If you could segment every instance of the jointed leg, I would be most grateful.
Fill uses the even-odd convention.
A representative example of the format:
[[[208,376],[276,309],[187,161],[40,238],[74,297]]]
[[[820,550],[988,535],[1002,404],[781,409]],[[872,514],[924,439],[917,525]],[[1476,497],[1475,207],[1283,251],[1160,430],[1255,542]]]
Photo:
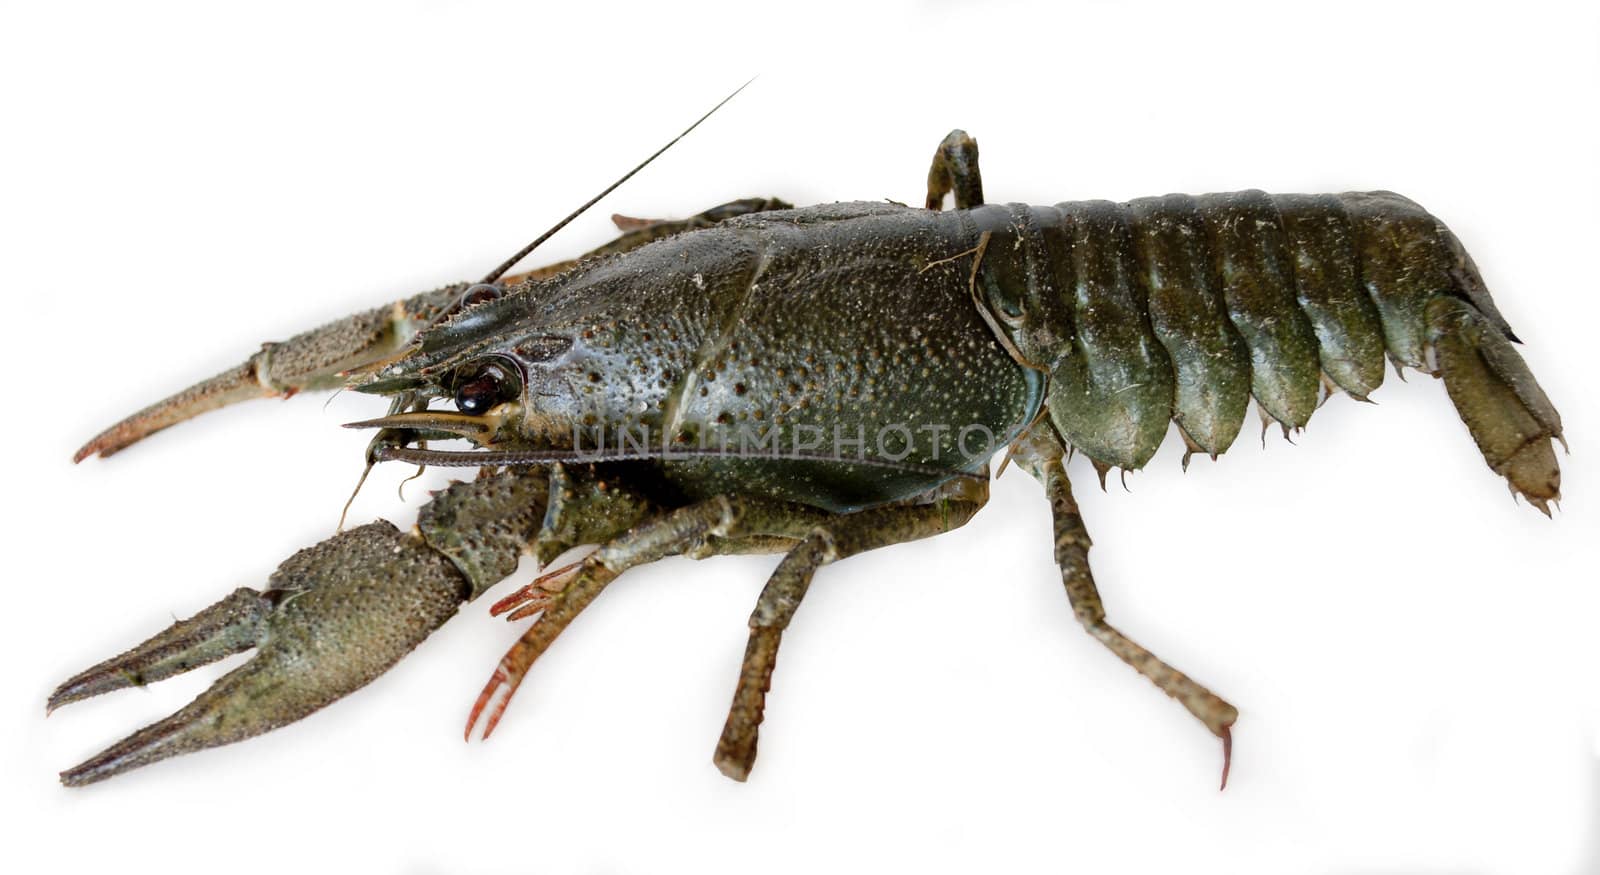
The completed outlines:
[[[721,539],[742,539],[748,536],[786,536],[797,539],[828,516],[824,511],[786,502],[730,496],[722,496],[681,508],[635,527],[607,543],[584,559],[569,583],[549,599],[540,616],[503,658],[471,711],[466,730],[468,737],[485,706],[503,688],[506,693],[485,724],[484,737],[492,733],[510,698],[533,663],[610,582],[627,569],[678,554],[696,555]],[[496,611],[517,607],[501,602]]]
[[[495,603],[490,610],[493,616],[506,615],[507,621],[515,621],[542,613],[554,598],[574,581],[583,568],[583,558],[562,566],[545,571],[529,583]],[[692,551],[692,558],[705,558],[715,555],[745,555],[785,553],[799,542],[797,538],[774,535],[752,535],[726,538],[709,536]]]
[[[1091,544],[1060,458],[1032,459],[1027,464],[1043,482],[1052,508],[1055,532],[1055,555],[1068,596],[1078,620],[1091,635],[1164,692],[1176,699],[1223,741],[1224,755],[1222,786],[1226,786],[1231,756],[1231,726],[1238,716],[1235,708],[1121,633],[1107,622],[1104,608],[1088,564],[1087,553]]]
[[[887,506],[829,518],[813,528],[798,545],[789,551],[766,584],[750,619],[750,635],[732,705],[714,756],[715,765],[726,775],[741,782],[747,778],[756,756],[759,728],[781,637],[810,585],[814,572],[823,565],[875,548],[915,540],[949,531],[967,522],[987,500],[987,484],[963,480],[946,486],[922,503]]]

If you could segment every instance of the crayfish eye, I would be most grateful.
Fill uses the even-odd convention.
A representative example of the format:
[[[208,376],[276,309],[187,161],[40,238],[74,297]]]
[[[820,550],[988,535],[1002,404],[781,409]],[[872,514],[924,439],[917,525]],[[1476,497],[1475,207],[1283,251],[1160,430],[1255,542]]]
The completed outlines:
[[[502,291],[498,285],[487,283],[478,283],[468,288],[463,292],[460,302],[460,308],[466,308],[498,298]]]
[[[476,368],[462,381],[457,384],[454,397],[455,404],[461,413],[472,415],[481,414],[498,404],[515,396],[519,390],[518,381],[507,368],[499,364],[490,363]]]

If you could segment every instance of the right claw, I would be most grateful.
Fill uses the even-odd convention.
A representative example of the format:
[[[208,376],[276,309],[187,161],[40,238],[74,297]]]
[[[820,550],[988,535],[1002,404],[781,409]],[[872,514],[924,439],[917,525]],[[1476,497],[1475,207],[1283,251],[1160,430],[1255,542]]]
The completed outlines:
[[[108,456],[150,435],[209,411],[254,398],[290,396],[298,392],[338,388],[345,383],[344,372],[385,359],[403,349],[420,330],[447,313],[456,304],[467,284],[457,284],[417,295],[322,325],[279,343],[268,343],[243,363],[136,412],[98,434],[74,453],[74,463],[95,455]]]
[[[381,521],[347,531],[292,556],[273,574],[264,593],[243,587],[194,617],[179,622],[125,654],[95,666],[64,683],[50,696],[49,709],[113,690],[164,679],[254,646],[257,654],[176,713],[141,730],[60,775],[65,786],[82,786],[173,756],[246,739],[303,718],[375,679],[452,616],[468,595],[465,580],[452,563],[417,538]]]

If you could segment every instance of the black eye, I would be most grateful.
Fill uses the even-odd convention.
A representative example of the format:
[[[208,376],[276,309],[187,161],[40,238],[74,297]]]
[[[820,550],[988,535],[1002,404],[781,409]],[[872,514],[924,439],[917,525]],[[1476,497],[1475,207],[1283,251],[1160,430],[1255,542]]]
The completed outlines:
[[[518,383],[505,366],[491,363],[477,367],[456,387],[454,400],[459,411],[465,414],[474,415],[483,413],[501,402],[511,399],[518,391]]]
[[[496,299],[502,293],[502,289],[494,284],[480,283],[472,286],[465,290],[460,301],[460,307],[465,308]]]

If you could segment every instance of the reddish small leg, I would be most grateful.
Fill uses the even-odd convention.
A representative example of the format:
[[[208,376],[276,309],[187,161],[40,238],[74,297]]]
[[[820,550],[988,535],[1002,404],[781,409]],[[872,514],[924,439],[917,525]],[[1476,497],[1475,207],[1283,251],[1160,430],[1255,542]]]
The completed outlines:
[[[668,513],[639,525],[611,541],[582,561],[565,586],[544,605],[542,614],[505,655],[472,708],[464,732],[469,739],[480,716],[499,695],[500,699],[488,716],[482,736],[486,738],[494,731],[511,697],[534,662],[614,578],[628,568],[668,556],[696,551],[711,541],[741,538],[747,535],[797,537],[826,515],[812,508],[775,501],[721,496]],[[516,594],[501,602],[530,608],[531,602],[518,602]],[[552,585],[557,577],[569,573],[560,569],[549,574]]]
[[[518,620],[544,610],[553,598],[567,587],[581,570],[584,561],[580,560],[543,573],[528,584],[498,601],[490,609],[491,616],[498,616],[512,611],[509,621]]]

